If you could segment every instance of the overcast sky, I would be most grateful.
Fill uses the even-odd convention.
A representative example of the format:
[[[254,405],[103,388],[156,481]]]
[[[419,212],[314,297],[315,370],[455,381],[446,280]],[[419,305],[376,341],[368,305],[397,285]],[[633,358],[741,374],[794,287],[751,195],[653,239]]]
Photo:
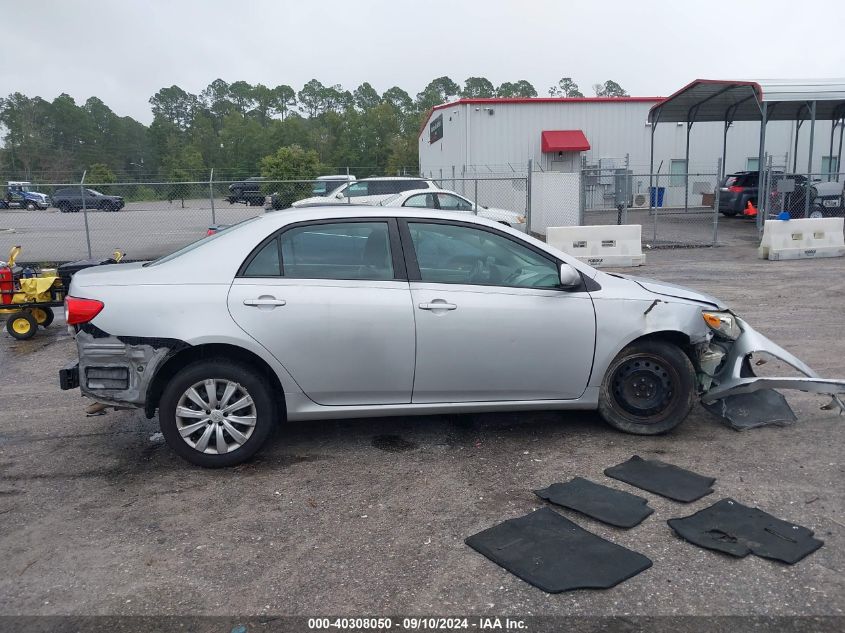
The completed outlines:
[[[841,0],[787,1],[709,0],[637,1],[613,0],[544,1],[514,0],[406,2],[402,0],[359,0],[355,2],[328,0],[166,0],[0,0],[5,39],[0,56],[0,97],[16,91],[50,100],[64,91],[80,102],[95,94],[120,115],[130,115],[146,123],[152,120],[148,100],[159,88],[175,84],[196,94],[215,78],[269,85],[288,84],[298,90],[313,77],[327,85],[339,83],[350,90],[367,80],[380,92],[396,84],[414,96],[432,78],[447,75],[460,84],[468,76],[485,76],[495,84],[522,79],[530,80],[542,97],[561,76],[571,76],[590,97],[592,84],[612,78],[634,96],[666,96],[694,78],[828,78],[845,76],[845,4]]]

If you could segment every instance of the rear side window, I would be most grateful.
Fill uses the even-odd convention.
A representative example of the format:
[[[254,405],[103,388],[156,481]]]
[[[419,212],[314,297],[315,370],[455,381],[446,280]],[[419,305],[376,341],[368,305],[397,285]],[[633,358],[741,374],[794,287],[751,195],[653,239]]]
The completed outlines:
[[[281,263],[278,238],[275,238],[262,248],[249,264],[244,272],[244,277],[276,277],[281,275]]]
[[[316,279],[391,280],[394,275],[387,222],[339,222],[296,227],[285,232],[280,237],[284,276],[289,278]]]

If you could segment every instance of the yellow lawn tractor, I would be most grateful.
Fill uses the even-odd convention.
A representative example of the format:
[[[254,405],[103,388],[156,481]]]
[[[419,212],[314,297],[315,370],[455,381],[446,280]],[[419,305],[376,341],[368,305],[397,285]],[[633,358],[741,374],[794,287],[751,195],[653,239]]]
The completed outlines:
[[[15,263],[21,251],[21,246],[12,246],[7,263],[0,261],[0,315],[6,315],[6,329],[13,338],[20,340],[31,339],[37,332],[38,326],[45,327],[49,326],[54,318],[53,308],[59,308],[63,306],[65,295],[72,273],[63,273],[62,268],[46,268],[38,270],[30,268],[22,268]],[[124,255],[116,250],[111,259],[96,263],[76,262],[75,270],[101,263],[118,263]]]

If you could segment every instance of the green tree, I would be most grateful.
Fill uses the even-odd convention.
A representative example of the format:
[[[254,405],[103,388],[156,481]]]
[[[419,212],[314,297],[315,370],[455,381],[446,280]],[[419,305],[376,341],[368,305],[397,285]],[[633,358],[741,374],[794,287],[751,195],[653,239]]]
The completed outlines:
[[[594,84],[593,89],[597,97],[624,97],[629,95],[619,84],[612,80],[608,80],[601,84]]]
[[[495,96],[495,87],[488,79],[481,77],[470,77],[465,80],[464,86],[461,92],[461,96],[467,98],[489,98]]]
[[[260,161],[260,174],[269,180],[309,180],[315,178],[323,169],[316,151],[303,149],[299,144],[280,148],[275,153],[263,157]]]
[[[378,93],[368,82],[364,82],[354,91],[353,95],[355,106],[364,111],[368,110],[378,105],[382,100]]]
[[[166,88],[162,88],[149,100],[154,117],[160,117],[167,120],[179,129],[184,131],[190,126],[199,103],[198,99],[195,95],[188,93],[176,85]]]
[[[88,169],[86,181],[92,184],[107,184],[117,182],[117,178],[108,165],[101,163],[94,163]]]
[[[550,87],[548,92],[551,97],[567,97],[572,98],[585,96],[581,93],[577,84],[569,77],[564,77],[559,80],[557,84]]]
[[[326,87],[316,79],[312,79],[304,85],[302,89],[297,94],[298,103],[308,117],[315,117],[325,109],[324,104],[325,93]]]
[[[537,97],[537,92],[533,85],[526,80],[520,80],[516,82],[505,82],[500,85],[496,91],[496,96],[504,98],[527,97]]]
[[[256,91],[254,87],[247,82],[243,81],[237,81],[229,85],[228,96],[231,102],[240,113],[245,116],[254,110],[257,104],[256,97]]]
[[[435,106],[446,102],[459,95],[461,91],[459,86],[447,76],[443,76],[433,80],[417,95],[417,107],[420,112],[425,112]]]

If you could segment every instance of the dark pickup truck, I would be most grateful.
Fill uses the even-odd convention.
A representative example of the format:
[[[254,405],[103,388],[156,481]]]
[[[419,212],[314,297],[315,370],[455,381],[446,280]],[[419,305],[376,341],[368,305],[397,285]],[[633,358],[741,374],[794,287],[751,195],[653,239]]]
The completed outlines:
[[[231,183],[228,188],[229,194],[226,198],[230,204],[242,202],[250,206],[263,206],[265,202],[266,197],[262,190],[264,178],[258,177],[254,177],[244,180]]]

